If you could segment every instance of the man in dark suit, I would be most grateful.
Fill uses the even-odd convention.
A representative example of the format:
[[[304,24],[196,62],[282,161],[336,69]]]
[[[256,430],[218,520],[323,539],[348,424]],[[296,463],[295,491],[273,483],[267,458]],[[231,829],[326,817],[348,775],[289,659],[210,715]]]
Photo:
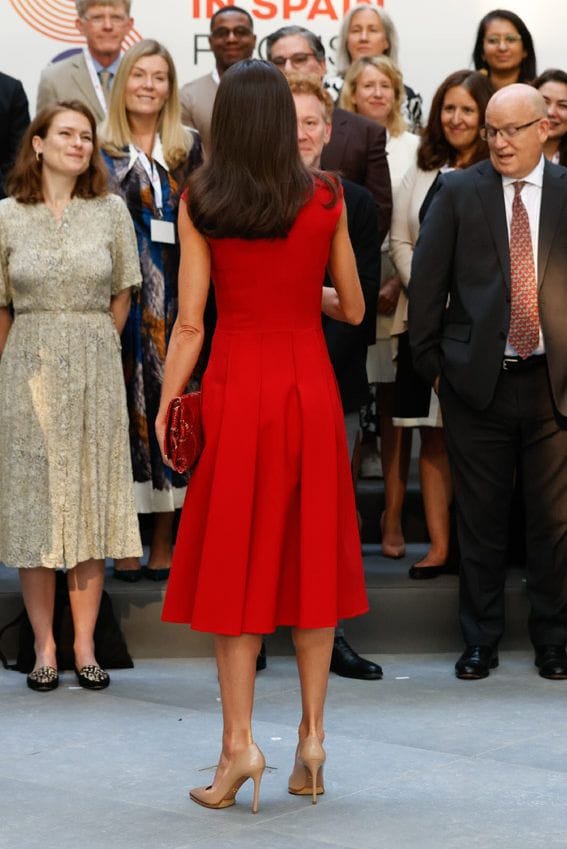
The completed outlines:
[[[362,325],[354,326],[323,316],[323,328],[330,357],[338,383],[343,408],[349,454],[352,460],[359,428],[359,409],[368,397],[368,383],[366,371],[366,359],[368,343],[368,322],[374,327],[380,277],[380,250],[377,237],[378,221],[376,206],[369,190],[347,180],[342,181],[349,232],[366,305],[366,316]],[[332,99],[314,77],[305,77],[295,74],[288,77],[297,112],[299,149],[304,163],[309,167],[320,168],[323,148],[331,133]],[[383,677],[381,666],[358,655],[347,642],[341,626],[336,631],[330,670],[344,677],[373,680]],[[326,284],[333,285],[329,279]]]
[[[489,144],[490,160],[444,177],[422,225],[413,260],[410,284],[409,328],[415,368],[439,390],[455,489],[462,560],[460,620],[467,648],[455,666],[459,679],[485,678],[498,663],[497,647],[504,629],[504,594],[508,521],[516,471],[520,467],[526,514],[527,590],[531,608],[529,630],[540,675],[553,679],[567,679],[567,364],[567,170],[545,161],[542,153],[549,126],[542,96],[526,85],[510,85],[497,92],[488,103],[484,132]]]
[[[4,185],[6,177],[14,162],[19,146],[21,138],[28,126],[30,121],[27,98],[20,81],[0,72],[0,198],[5,197]]]
[[[359,115],[335,107],[332,114],[332,125],[331,134],[321,156],[321,168],[338,172],[347,179],[364,186],[370,191],[378,207],[379,246],[390,228],[392,205],[391,184],[385,148],[386,134],[383,127]],[[286,26],[269,35],[266,40],[267,58],[287,76],[291,74],[316,75],[322,82],[326,73],[325,51],[321,40],[311,31],[299,26]]]

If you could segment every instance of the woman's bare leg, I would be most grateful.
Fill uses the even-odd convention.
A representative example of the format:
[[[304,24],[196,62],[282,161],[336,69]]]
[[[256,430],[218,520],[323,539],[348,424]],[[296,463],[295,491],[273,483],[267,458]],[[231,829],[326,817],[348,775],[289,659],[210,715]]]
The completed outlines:
[[[165,512],[155,513],[153,517],[154,524],[148,564],[148,569],[159,569],[170,568],[173,554],[173,526],[175,514],[172,510],[171,512]]]
[[[430,549],[423,559],[416,565],[424,567],[444,564],[448,558],[450,530],[450,506],[452,499],[452,481],[442,428],[421,427],[420,479],[427,527],[431,543]]]
[[[302,714],[299,729],[300,740],[315,734],[322,743],[324,737],[324,710],[329,674],[329,670],[334,637],[334,628],[305,629],[293,628],[292,635],[295,649],[301,689]]]
[[[223,777],[234,757],[253,742],[252,729],[252,719],[257,656],[262,642],[262,635],[244,634],[239,636],[215,635],[215,651],[220,685],[223,721],[222,749],[213,784],[213,790]]]
[[[47,665],[56,668],[56,647],[53,632],[53,620],[55,593],[55,574],[54,570],[42,567],[37,568],[19,569],[19,575],[24,603],[34,634],[34,646],[36,658],[34,670]]]
[[[67,573],[67,578],[74,629],[74,646],[75,664],[78,670],[84,666],[97,665],[94,644],[94,632],[99,611],[104,582],[104,560],[89,559],[78,564]]]
[[[124,558],[119,558],[114,561],[114,568],[116,572],[126,571],[129,572],[136,571],[140,571],[141,569],[140,559],[137,557],[128,557]]]
[[[405,544],[401,523],[403,506],[406,492],[411,450],[412,432],[410,428],[395,427],[392,420],[393,404],[393,384],[378,384],[379,421],[381,440],[382,465],[384,476],[385,498],[385,509],[381,523],[383,553],[387,556],[396,557],[401,556],[405,550]]]

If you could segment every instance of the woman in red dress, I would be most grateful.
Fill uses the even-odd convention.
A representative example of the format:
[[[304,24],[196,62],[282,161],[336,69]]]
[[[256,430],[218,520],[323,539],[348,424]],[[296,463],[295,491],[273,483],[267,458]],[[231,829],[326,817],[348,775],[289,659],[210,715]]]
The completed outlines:
[[[282,625],[292,626],[303,701],[298,748],[288,789],[291,793],[315,797],[323,791],[323,714],[334,629],[339,618],[359,615],[368,609],[341,404],[321,327],[321,312],[354,325],[362,322],[364,305],[338,183],[330,176],[312,173],[303,165],[298,151],[295,107],[285,78],[274,66],[259,60],[246,60],[231,67],[222,77],[215,102],[210,159],[190,179],[188,195],[178,211],[181,252],[178,313],[167,356],[157,431],[162,445],[169,400],[183,392],[203,344],[203,315],[211,276],[214,281],[218,318],[210,359],[201,387],[205,447],[190,483],[179,529],[163,614],[165,621],[189,623],[195,629],[214,633],[223,712],[222,752],[212,786],[191,791],[191,799],[212,809],[232,805],[240,785],[251,776],[255,785],[253,811],[257,810],[259,784],[265,763],[251,730],[256,659],[263,635]],[[322,288],[327,266],[335,288]]]

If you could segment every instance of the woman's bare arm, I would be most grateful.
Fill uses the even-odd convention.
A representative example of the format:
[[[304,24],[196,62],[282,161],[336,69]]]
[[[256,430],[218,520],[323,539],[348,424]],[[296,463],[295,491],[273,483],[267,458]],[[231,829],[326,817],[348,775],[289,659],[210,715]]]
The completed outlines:
[[[329,274],[333,283],[333,287],[323,287],[322,302],[322,311],[327,315],[332,318],[356,325],[361,323],[364,317],[365,308],[364,299],[356,266],[356,262],[350,241],[347,225],[346,210],[344,204],[331,244],[328,266]]]
[[[121,291],[116,295],[112,297],[110,308],[111,314],[118,333],[121,334],[124,328],[129,313],[131,300],[131,288],[128,288]]]
[[[179,275],[179,304],[178,315],[172,331],[166,358],[160,406],[156,421],[156,432],[160,446],[163,446],[166,412],[171,399],[181,394],[184,390],[197,362],[204,341],[204,326],[203,319],[210,282],[210,254],[209,247],[204,237],[196,230],[189,217],[186,203],[182,200],[179,207],[178,224],[181,252]]]
[[[13,320],[9,307],[0,307],[0,355],[2,354]]]

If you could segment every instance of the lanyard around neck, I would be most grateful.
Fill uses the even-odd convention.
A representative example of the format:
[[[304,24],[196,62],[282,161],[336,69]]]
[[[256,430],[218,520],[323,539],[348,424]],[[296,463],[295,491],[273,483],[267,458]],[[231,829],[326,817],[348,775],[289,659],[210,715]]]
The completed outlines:
[[[150,181],[152,188],[155,209],[156,213],[159,218],[163,218],[163,196],[161,183],[158,171],[154,161],[149,159],[145,152],[136,148],[139,159]]]
[[[106,100],[99,77],[95,68],[91,54],[85,46],[83,49],[83,53],[87,69],[96,95],[105,116],[107,115],[108,109]]]

